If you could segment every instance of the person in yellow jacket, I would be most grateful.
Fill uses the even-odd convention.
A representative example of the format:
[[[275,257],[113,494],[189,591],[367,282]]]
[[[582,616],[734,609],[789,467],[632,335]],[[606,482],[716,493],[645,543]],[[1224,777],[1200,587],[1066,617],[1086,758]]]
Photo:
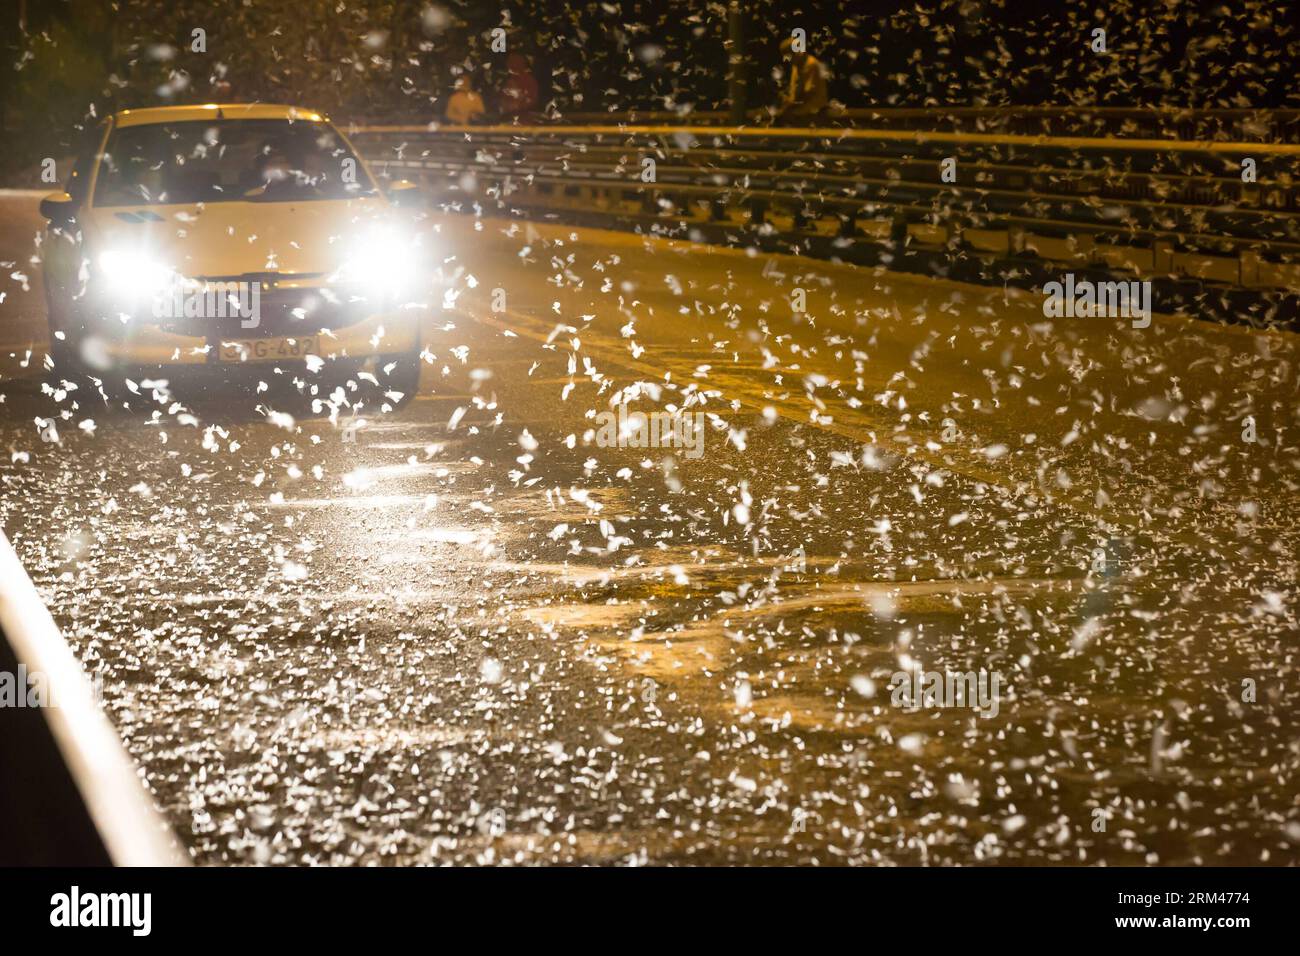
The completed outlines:
[[[455,125],[467,125],[481,120],[486,111],[482,96],[473,89],[472,81],[468,75],[462,75],[456,80],[455,91],[448,100],[446,111],[446,118],[449,123]]]
[[[793,38],[788,38],[781,45],[781,52],[792,63],[786,91],[783,95],[777,113],[777,122],[792,125],[808,124],[823,118],[828,101],[827,82],[827,71],[824,65],[807,51],[795,52]]]

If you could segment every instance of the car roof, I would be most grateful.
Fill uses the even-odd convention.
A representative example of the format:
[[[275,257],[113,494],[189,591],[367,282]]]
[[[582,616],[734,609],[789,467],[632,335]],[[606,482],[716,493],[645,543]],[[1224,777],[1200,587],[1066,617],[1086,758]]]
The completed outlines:
[[[245,119],[275,119],[320,122],[327,120],[324,114],[318,111],[294,106],[270,104],[204,104],[196,105],[153,107],[122,110],[114,115],[115,126],[122,127],[165,123],[222,119],[232,120]]]

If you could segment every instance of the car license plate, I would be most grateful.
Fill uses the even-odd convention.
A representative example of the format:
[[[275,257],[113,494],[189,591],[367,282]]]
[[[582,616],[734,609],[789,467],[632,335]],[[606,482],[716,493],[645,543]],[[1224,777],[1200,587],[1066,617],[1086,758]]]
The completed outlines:
[[[319,336],[310,335],[291,337],[272,337],[248,339],[219,340],[219,348],[218,357],[221,362],[250,362],[300,359],[312,354],[319,354]]]

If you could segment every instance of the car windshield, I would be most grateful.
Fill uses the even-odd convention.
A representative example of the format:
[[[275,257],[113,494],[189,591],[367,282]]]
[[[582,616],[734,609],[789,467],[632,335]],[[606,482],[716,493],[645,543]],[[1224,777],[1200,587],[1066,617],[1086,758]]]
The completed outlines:
[[[101,161],[93,200],[96,206],[208,203],[227,201],[295,201],[340,199],[373,193],[375,188],[354,154],[329,124],[296,120],[206,120],[122,127],[112,132]]]

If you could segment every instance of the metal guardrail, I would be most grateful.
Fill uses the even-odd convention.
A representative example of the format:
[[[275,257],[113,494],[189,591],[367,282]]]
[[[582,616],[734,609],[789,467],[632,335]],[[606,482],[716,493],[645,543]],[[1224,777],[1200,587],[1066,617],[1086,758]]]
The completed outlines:
[[[141,781],[118,736],[100,708],[91,685],[32,584],[6,537],[0,532],[0,673],[7,675],[16,697],[0,706],[0,865],[81,866],[93,865],[166,866],[188,865],[188,860]]]
[[[1189,141],[1277,142],[1300,143],[1300,110],[1076,107],[1047,107],[831,108],[825,112],[826,125],[863,129],[902,129],[980,133],[1007,133],[1025,135],[1150,138]],[[626,119],[633,124],[673,124],[729,126],[731,117],[724,111],[702,111],[681,115],[665,112],[631,112]],[[607,124],[612,114],[573,113],[564,115],[564,125]],[[771,123],[770,114],[753,110],[747,120],[759,125]]]
[[[1300,289],[1300,181],[1292,176],[1300,144],[938,130],[593,125],[477,127],[368,126],[349,131],[356,146],[381,176],[421,180],[437,204],[636,228],[667,234],[726,235],[730,240],[862,260],[930,250],[961,258],[1036,260],[1191,285],[1250,291]],[[945,161],[955,159],[955,182],[944,182]],[[653,182],[643,181],[645,159],[654,160]],[[1242,179],[1245,160],[1253,164],[1254,182]],[[1129,122],[1120,110],[1107,123]],[[1274,113],[1274,122],[1297,120]]]
[[[847,108],[833,104],[824,114],[824,126],[856,129],[946,131],[977,133],[1005,133],[1040,136],[1078,136],[1167,139],[1171,140],[1282,143],[1300,143],[1300,110],[1233,108],[1131,108],[1083,106],[984,106]],[[603,112],[572,112],[536,118],[543,125],[576,126],[623,124],[634,126],[666,125],[722,127],[734,125],[730,113],[724,110],[622,110]],[[356,122],[360,126],[424,123],[424,118],[392,115]],[[746,122],[755,126],[771,126],[772,112],[757,108],[747,113]]]

